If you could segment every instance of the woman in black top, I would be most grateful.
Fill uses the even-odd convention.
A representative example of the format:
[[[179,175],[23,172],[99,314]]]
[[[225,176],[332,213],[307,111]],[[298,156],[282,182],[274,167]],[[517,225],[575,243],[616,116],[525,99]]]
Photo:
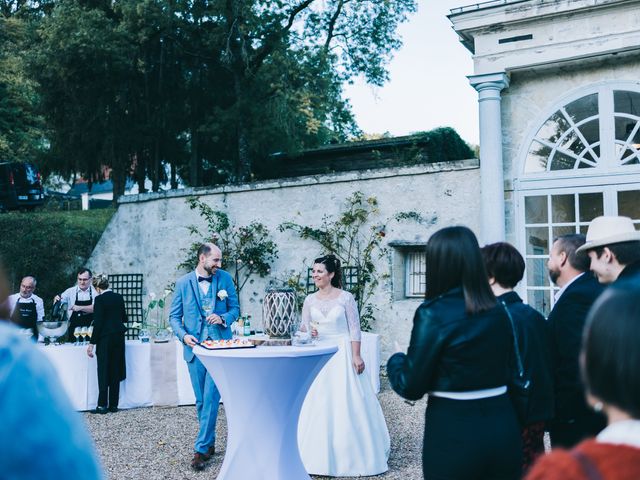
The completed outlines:
[[[119,390],[120,382],[126,378],[125,353],[125,336],[127,317],[124,301],[121,295],[110,290],[107,275],[99,275],[94,277],[93,284],[99,294],[95,299],[94,304],[93,323],[94,327],[87,353],[91,357],[93,357],[93,349],[96,344],[99,394],[97,408],[92,412],[104,414],[109,411],[114,412],[118,411]]]
[[[528,470],[537,458],[544,453],[544,439],[545,423],[554,417],[554,400],[553,377],[549,333],[545,318],[537,311],[523,302],[517,293],[513,290],[523,277],[525,269],[525,262],[522,256],[514,246],[504,241],[482,247],[482,252],[491,287],[499,302],[503,302],[510,312],[516,331],[525,376],[531,383],[527,412],[522,425],[523,462],[523,475]]]
[[[396,353],[388,361],[387,370],[392,389],[405,398],[415,400],[429,393],[423,448],[423,475],[427,479],[494,480],[519,478],[521,459],[520,433],[515,413],[506,392],[512,343],[510,324],[502,306],[498,305],[490,288],[476,237],[467,227],[445,227],[430,238],[426,248],[427,280],[426,301],[416,310],[408,353]]]

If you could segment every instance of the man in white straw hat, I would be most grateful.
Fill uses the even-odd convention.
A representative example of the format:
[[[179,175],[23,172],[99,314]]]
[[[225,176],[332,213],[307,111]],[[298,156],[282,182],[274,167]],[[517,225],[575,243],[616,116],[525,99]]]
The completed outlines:
[[[601,216],[594,219],[589,225],[585,244],[577,250],[587,252],[590,259],[590,270],[597,276],[599,283],[610,284],[614,282],[630,282],[640,286],[640,231],[637,231],[631,219],[623,216]]]

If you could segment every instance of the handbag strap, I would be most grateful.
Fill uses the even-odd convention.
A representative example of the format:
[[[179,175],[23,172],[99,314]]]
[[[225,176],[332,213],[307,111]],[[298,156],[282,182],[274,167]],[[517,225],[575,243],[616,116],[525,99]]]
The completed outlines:
[[[602,476],[593,462],[587,455],[579,451],[572,450],[570,453],[578,463],[583,471],[586,475],[586,480],[602,480]]]
[[[510,323],[513,336],[514,348],[518,372],[518,376],[521,378],[524,377],[524,370],[521,357],[517,333],[513,319],[506,304],[504,300],[500,300],[500,304],[501,303],[508,317]]]

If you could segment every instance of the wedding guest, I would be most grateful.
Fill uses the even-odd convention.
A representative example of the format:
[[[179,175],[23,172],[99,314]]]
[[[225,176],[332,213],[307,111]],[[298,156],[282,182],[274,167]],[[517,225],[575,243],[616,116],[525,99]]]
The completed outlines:
[[[43,301],[39,296],[34,293],[36,288],[37,282],[33,276],[25,276],[21,281],[19,292],[9,296],[8,301],[8,307],[10,311],[10,320],[21,328],[30,328],[33,333],[33,338],[37,340],[38,336],[37,323],[43,320],[44,316],[44,308]]]
[[[197,253],[198,263],[195,270],[183,276],[177,281],[169,317],[173,332],[183,344],[183,355],[186,362],[195,396],[199,427],[190,467],[197,471],[203,470],[215,452],[215,431],[219,405],[220,394],[212,378],[202,363],[194,354],[192,349],[197,343],[208,340],[232,339],[231,325],[239,315],[239,301],[231,275],[220,268],[222,260],[222,251],[213,243],[204,243],[199,248]],[[206,303],[214,306],[212,312],[205,312],[201,306]]]
[[[352,294],[342,289],[340,261],[333,255],[327,255],[314,260],[312,275],[318,291],[305,299],[302,314],[303,328],[309,331],[312,327],[320,342],[336,344],[339,350],[318,374],[305,399],[298,424],[298,439],[300,454],[306,469],[310,474],[341,477],[377,475],[387,471],[390,446],[390,439],[383,413],[368,376],[363,374],[366,366],[361,356],[361,331],[357,305]]]
[[[431,236],[426,247],[427,288],[425,301],[415,312],[408,353],[396,353],[388,360],[387,371],[392,388],[405,399],[416,400],[428,393],[422,461],[424,478],[471,480],[519,479],[522,459],[520,430],[514,409],[507,393],[510,354],[513,348],[511,328],[503,307],[497,303],[490,286],[476,237],[470,229],[461,226],[443,228]]]
[[[640,288],[640,231],[637,231],[633,222],[630,218],[621,216],[600,216],[591,221],[588,228],[585,244],[577,250],[587,252],[590,262],[590,269],[596,276],[600,283],[609,284],[616,282],[627,282]]]
[[[128,320],[123,297],[110,289],[107,275],[99,275],[93,278],[93,285],[96,289],[98,294],[94,300],[93,331],[87,351],[89,357],[94,357],[94,345],[96,347],[99,395],[96,409],[91,413],[104,414],[118,411],[120,382],[126,378],[125,341],[126,324]]]
[[[513,290],[523,277],[525,269],[525,262],[522,256],[514,246],[504,241],[485,246],[481,249],[488,275],[491,288],[498,301],[503,303],[509,311],[516,330],[519,349],[526,378],[531,382],[528,410],[521,432],[523,451],[523,472],[527,471],[533,463],[545,450],[544,442],[545,422],[553,418],[554,405],[553,382],[549,336],[545,318],[537,311],[523,302],[517,293]]]
[[[52,480],[62,478],[97,480],[104,478],[96,456],[93,443],[79,415],[70,408],[71,403],[60,383],[54,370],[45,356],[33,344],[22,337],[16,327],[0,320],[0,408],[2,423],[0,438],[0,477],[8,479],[39,480]],[[0,274],[0,306],[7,299],[7,293],[4,275]]]
[[[86,327],[90,326],[93,320],[93,305],[97,292],[92,285],[92,271],[85,267],[81,267],[77,272],[77,285],[69,288],[59,295],[54,298],[54,302],[61,302],[67,305],[69,320],[69,325],[67,337],[67,341],[72,341],[75,327]]]
[[[594,305],[587,319],[581,354],[581,367],[588,393],[588,402],[595,410],[605,412],[609,425],[593,439],[585,440],[569,451],[559,449],[539,459],[527,477],[527,480],[636,480],[640,477],[640,367],[640,330],[637,325],[640,314],[640,304],[637,300],[640,292],[637,287],[633,288],[612,287],[603,293]]]
[[[585,242],[585,236],[581,234],[568,234],[557,237],[553,242],[548,261],[549,278],[561,289],[555,294],[555,303],[547,319],[550,335],[554,381],[555,412],[554,417],[548,424],[552,448],[558,447],[571,448],[583,439],[597,434],[605,425],[604,417],[591,410],[586,403],[583,383],[580,377],[579,356],[582,335],[587,313],[604,288],[589,272],[589,258],[578,250]]]

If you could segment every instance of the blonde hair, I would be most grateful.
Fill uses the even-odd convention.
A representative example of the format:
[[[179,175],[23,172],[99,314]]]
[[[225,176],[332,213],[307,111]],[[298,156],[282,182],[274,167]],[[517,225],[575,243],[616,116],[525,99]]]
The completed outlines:
[[[93,281],[92,282],[94,287],[101,290],[105,290],[109,288],[109,284],[108,275],[106,274],[98,274],[93,277]]]

